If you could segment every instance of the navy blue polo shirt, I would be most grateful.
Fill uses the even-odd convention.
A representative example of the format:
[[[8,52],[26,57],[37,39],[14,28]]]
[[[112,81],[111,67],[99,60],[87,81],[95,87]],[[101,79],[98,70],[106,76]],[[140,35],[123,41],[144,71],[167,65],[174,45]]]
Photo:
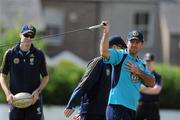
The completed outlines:
[[[10,91],[14,94],[21,92],[27,92],[31,93],[36,89],[39,87],[40,83],[41,76],[43,77],[48,75],[47,69],[46,66],[45,57],[42,51],[36,48],[32,45],[29,51],[28,50],[24,55],[20,49],[20,44],[19,44],[17,45],[11,49],[7,50],[4,57],[2,67],[2,73],[8,75],[9,72],[10,76]]]

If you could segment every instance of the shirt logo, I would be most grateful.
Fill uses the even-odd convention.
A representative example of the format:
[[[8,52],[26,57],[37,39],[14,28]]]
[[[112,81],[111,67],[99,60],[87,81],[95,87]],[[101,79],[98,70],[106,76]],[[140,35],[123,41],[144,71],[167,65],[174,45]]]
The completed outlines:
[[[19,64],[20,61],[19,58],[14,58],[13,62],[15,63],[13,64]]]
[[[110,74],[110,69],[106,69],[106,75],[109,76]]]
[[[134,34],[132,35],[136,37],[139,36],[139,32],[135,31],[134,30],[132,34]]]
[[[30,57],[30,65],[34,65],[34,56],[35,58],[34,54],[31,54]]]
[[[41,110],[39,106],[37,109],[37,114],[41,115],[39,114],[41,114]]]
[[[30,57],[35,57],[34,54],[31,54]]]
[[[34,65],[34,58],[30,58],[30,65]]]
[[[131,78],[133,82],[139,82],[140,79],[139,76],[138,76],[135,74],[131,73]]]

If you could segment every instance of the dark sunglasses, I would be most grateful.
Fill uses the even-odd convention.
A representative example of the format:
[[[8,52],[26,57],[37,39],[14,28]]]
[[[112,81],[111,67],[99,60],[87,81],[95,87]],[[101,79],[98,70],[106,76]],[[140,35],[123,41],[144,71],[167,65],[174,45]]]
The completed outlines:
[[[23,34],[23,36],[27,38],[30,37],[31,39],[35,37],[32,35],[27,34]]]

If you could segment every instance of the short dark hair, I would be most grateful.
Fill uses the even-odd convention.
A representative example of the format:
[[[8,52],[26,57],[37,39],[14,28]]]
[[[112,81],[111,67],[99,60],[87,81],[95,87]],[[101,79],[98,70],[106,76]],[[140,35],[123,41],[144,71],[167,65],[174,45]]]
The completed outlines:
[[[118,35],[112,35],[114,36],[110,36],[109,41],[109,47],[112,47],[114,45],[120,46],[122,49],[127,48],[126,44],[122,38]]]

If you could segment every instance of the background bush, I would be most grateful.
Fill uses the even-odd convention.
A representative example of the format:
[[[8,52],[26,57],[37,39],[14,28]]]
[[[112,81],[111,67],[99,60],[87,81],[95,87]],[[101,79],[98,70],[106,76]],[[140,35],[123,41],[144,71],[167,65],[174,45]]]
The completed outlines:
[[[163,86],[160,97],[160,107],[163,108],[167,108],[180,109],[180,101],[179,103],[180,97],[180,67],[178,66],[159,64],[157,65],[156,66],[156,71],[160,74],[162,75],[163,85]]]
[[[67,100],[68,101],[70,97],[72,92],[77,85],[81,79],[82,76],[84,72],[84,68],[76,65],[71,62],[64,60],[65,61],[61,61],[58,65],[49,68],[49,73],[50,77],[49,82],[47,86],[43,91],[43,95],[45,104],[52,104],[63,105],[67,104]]]

